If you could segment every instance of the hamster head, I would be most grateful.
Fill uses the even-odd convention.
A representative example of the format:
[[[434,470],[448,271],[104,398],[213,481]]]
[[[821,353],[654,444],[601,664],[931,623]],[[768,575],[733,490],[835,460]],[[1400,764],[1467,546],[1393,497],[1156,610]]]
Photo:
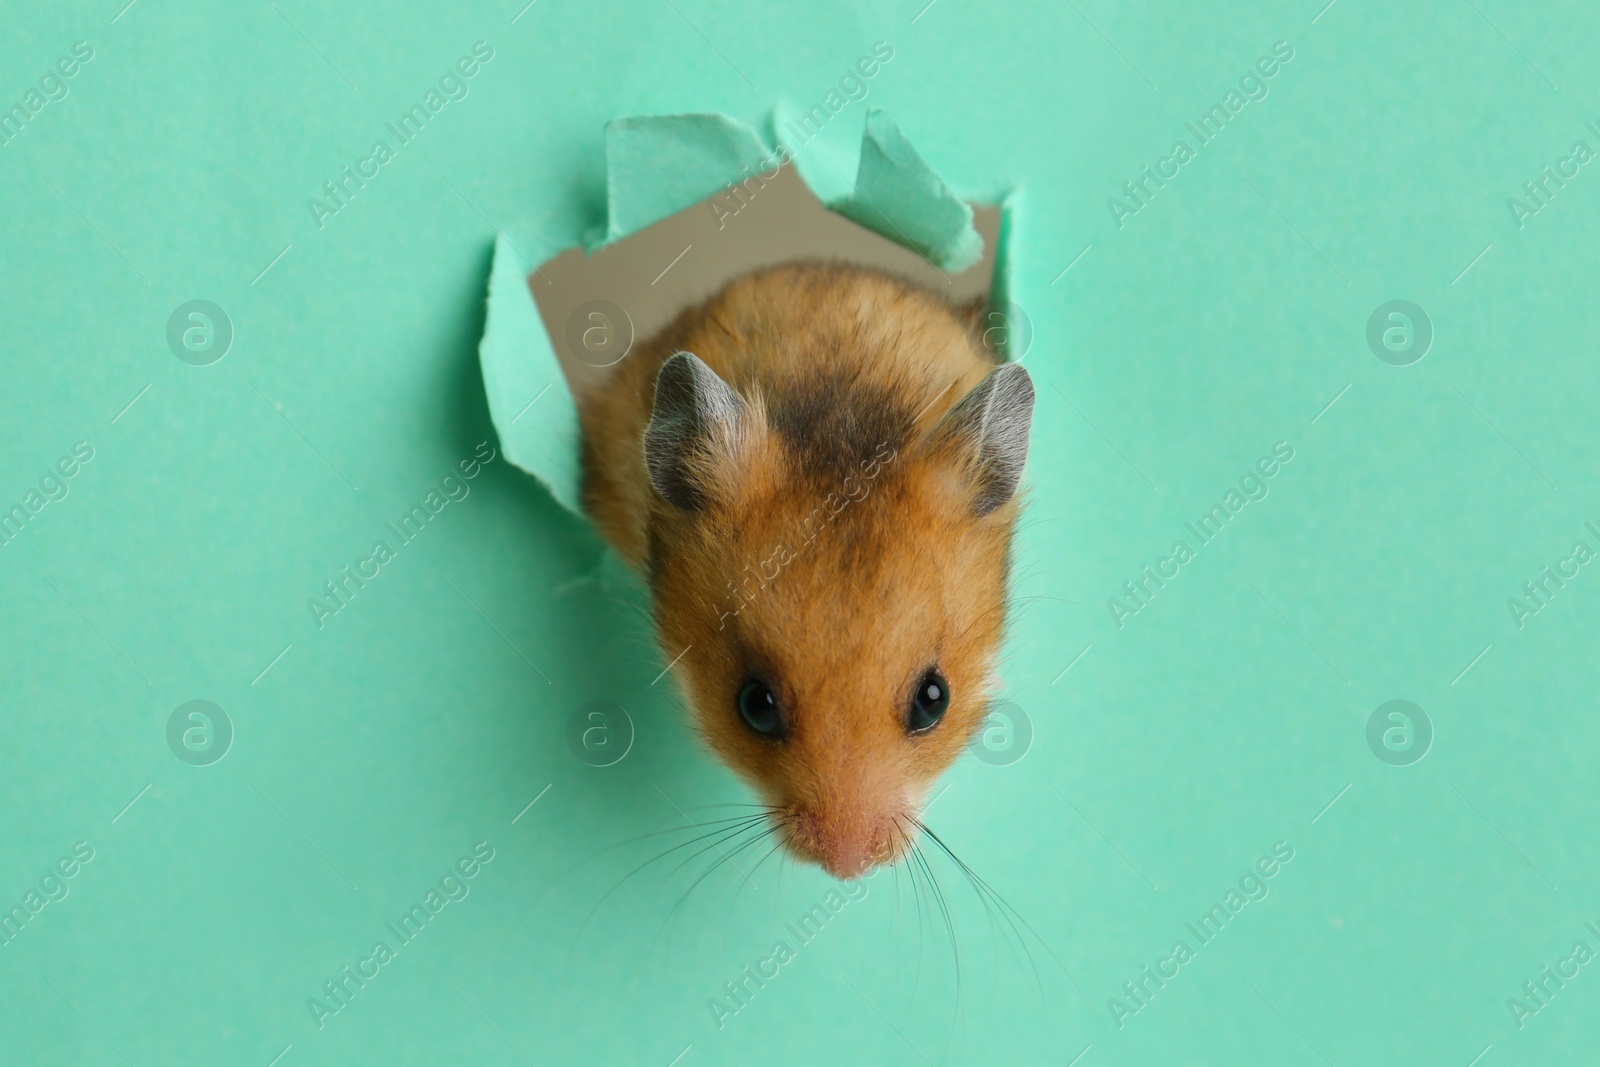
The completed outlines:
[[[763,796],[783,846],[844,880],[898,860],[909,848],[931,785],[960,755],[986,717],[994,660],[1004,626],[1017,485],[1026,455],[1034,392],[1021,366],[977,363],[945,382],[818,373],[814,381],[790,380],[764,395],[752,384],[726,381],[696,355],[681,351],[662,364],[643,447],[653,500],[647,565],[659,638],[707,745]]]

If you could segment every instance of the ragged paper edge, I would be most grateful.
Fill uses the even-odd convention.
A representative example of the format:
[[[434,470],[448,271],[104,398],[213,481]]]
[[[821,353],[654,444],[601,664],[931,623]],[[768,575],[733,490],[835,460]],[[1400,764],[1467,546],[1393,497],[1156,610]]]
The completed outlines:
[[[488,288],[486,324],[479,352],[491,417],[507,460],[540,480],[563,507],[581,515],[578,415],[547,333],[528,289],[527,277],[533,266],[504,234],[497,237]]]
[[[872,107],[867,116],[856,180],[851,197],[827,205],[834,211],[883,236],[917,252],[943,270],[956,274],[977,262],[983,255],[983,242],[973,225],[973,207],[955,194],[919,154],[885,111]]]
[[[562,506],[582,518],[579,414],[528,286],[536,264],[503,234],[497,237],[488,288],[485,330],[479,352],[491,417],[507,460],[539,480]],[[726,115],[640,116],[607,124],[608,222],[586,237],[605,243],[621,240],[750,176],[775,158],[753,129]],[[881,109],[872,109],[867,119],[862,151],[870,165],[859,168],[853,198],[827,207],[924,256],[939,255],[948,263],[973,262],[982,253],[982,240],[973,228],[971,208],[948,188]],[[1010,299],[1009,237],[1013,223],[1015,197],[1003,198],[990,297],[991,306]],[[669,181],[636,162],[653,151],[693,164]],[[871,211],[855,208],[877,224],[855,217],[842,206],[861,199],[863,171],[870,186]],[[561,249],[537,249],[547,259]]]
[[[753,129],[723,114],[693,114],[689,115],[632,117],[613,120],[606,125],[607,205],[606,241],[620,240],[722,191],[730,181],[739,181],[770,168],[772,152]]]
[[[997,198],[1000,216],[998,231],[996,235],[996,251],[990,293],[990,308],[1013,303],[1015,299],[1014,279],[1013,236],[1017,213],[1020,207],[1021,191],[1012,187]],[[1020,359],[1020,355],[1010,352],[1003,345],[999,353],[1008,362]]]

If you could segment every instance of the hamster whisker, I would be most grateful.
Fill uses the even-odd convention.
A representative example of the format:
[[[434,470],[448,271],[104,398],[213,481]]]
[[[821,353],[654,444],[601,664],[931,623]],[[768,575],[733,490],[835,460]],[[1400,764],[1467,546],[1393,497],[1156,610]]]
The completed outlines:
[[[721,842],[708,847],[717,847],[720,854],[708,867],[684,892],[667,915],[652,941],[649,951],[653,951],[656,943],[695,890],[709,877],[725,865],[733,866],[737,870],[734,858],[761,841],[778,831],[782,823],[769,826],[755,836],[735,846],[731,853],[721,848],[719,844],[731,842],[753,829],[753,826],[742,828],[734,834],[723,838]],[[674,872],[691,861],[685,860]],[[701,855],[707,849],[703,849],[694,856]]]
[[[755,817],[740,817],[744,822],[735,832],[721,837],[684,860],[663,880],[663,884],[690,862],[712,848],[716,848],[721,856],[690,888],[690,892],[705,878],[725,862],[731,863],[732,857],[739,854],[751,845],[780,830],[788,821],[790,815],[775,808],[768,808]],[[735,841],[746,833],[758,828],[765,819],[768,827],[755,837],[736,846],[731,854],[722,847]]]
[[[917,946],[917,965],[913,980],[914,990],[920,983],[923,960],[923,923],[922,890],[918,880],[916,865],[906,862],[905,867],[911,888],[916,918]],[[902,817],[895,816],[895,829],[903,844],[903,855],[909,856],[913,848],[913,840],[902,825]]]
[[[1009,603],[1003,600],[1002,602],[977,616],[957,636],[958,641],[965,638],[966,634],[978,625],[986,623],[996,615],[1001,616],[1003,620],[1008,613]]]
[[[582,861],[567,873],[572,873],[584,865],[608,853],[635,843],[657,837],[694,830],[702,830],[702,837],[685,842],[668,850],[655,858],[661,858],[678,848],[684,847],[704,838],[705,828],[710,827],[716,828],[720,824],[729,824],[748,821],[753,822],[760,818],[758,813],[726,818],[705,820],[695,824],[673,826],[624,839],[593,854]]]
[[[957,866],[970,883],[986,910],[997,909],[1000,916],[1005,919],[1010,926],[1013,934],[1017,933],[1016,927],[1006,910],[1010,906],[997,893],[944,843],[934,832],[918,820],[918,826]]]
[[[754,886],[755,876],[762,866],[773,854],[784,846],[783,838],[779,836],[769,849],[764,853],[750,869],[747,877],[742,877],[736,887],[731,907],[736,905],[743,890],[747,886]],[[768,837],[778,834],[781,824],[772,827],[768,832],[758,836],[750,844],[754,845]],[[744,850],[740,849],[733,854],[737,855]]]
[[[768,813],[779,818],[764,830],[748,840],[739,841],[739,845],[733,845],[733,852],[719,847],[722,845],[727,845],[751,830],[755,829],[754,825],[748,825],[737,832],[722,838],[716,849],[720,854],[700,876],[693,881],[693,885],[683,891],[683,896],[678,897],[678,901],[667,914],[667,918],[663,921],[661,931],[656,932],[656,937],[661,936],[677,914],[699,885],[725,865],[730,865],[741,874],[741,883],[734,893],[734,904],[738,904],[739,894],[744,890],[744,886],[749,885],[754,881],[755,872],[773,853],[782,847],[782,839],[777,842],[755,866],[747,876],[734,859],[768,838],[779,832],[789,820],[789,813],[779,813],[778,808],[768,809]],[[684,861],[673,871],[675,873],[691,861]],[[706,849],[702,849],[696,855],[703,854]],[[654,941],[651,941],[651,947],[654,947]]]
[[[607,900],[629,881],[649,867],[682,849],[713,839],[711,844],[692,855],[691,859],[755,826],[766,817],[764,812],[725,820],[735,825],[724,825],[701,833],[696,837],[673,846],[637,866],[603,894],[590,910],[575,935],[568,957],[569,967],[571,956],[587,927]],[[683,831],[692,827],[676,827],[637,837],[634,842],[667,833]],[[631,842],[623,842],[597,853],[591,860]],[[663,883],[681,868],[681,864],[664,879]]]
[[[726,845],[736,840],[744,834],[760,827],[761,819],[751,819],[706,845],[683,860],[662,881],[663,886],[676,874],[695,859],[714,848],[722,855],[718,862],[726,861],[728,854],[722,846]],[[707,840],[711,835],[706,836],[698,840]],[[711,869],[715,869],[718,864],[714,863]],[[721,832],[713,830],[713,834]]]
[[[695,826],[673,826],[665,829],[654,831],[628,838],[599,850],[586,857],[553,880],[535,899],[534,903],[538,904],[554,887],[592,862],[612,852],[638,842],[648,840],[652,838],[699,828]],[[752,816],[740,816],[729,819],[707,820],[699,826],[740,821]],[[692,840],[683,844],[694,844]]]
[[[762,856],[751,870],[750,875],[752,880],[770,858],[784,847],[784,842],[780,839],[773,844]],[[741,882],[739,889],[735,892],[734,903],[736,905],[744,886],[749,883]]]
[[[913,839],[913,854],[924,872],[930,888],[930,897],[937,903],[950,943],[955,974],[957,1014],[963,1005],[963,989],[959,945],[952,917],[942,888],[919,843]]]
[[[1077,980],[1061,960],[1021,913],[1017,910],[984,879],[968,865],[936,834],[918,819],[913,818],[919,827],[961,870],[967,877],[980,898],[992,900],[1002,916],[1010,927],[1025,955],[1033,975],[1036,990],[1042,999],[1042,984],[1036,963],[1029,948],[1018,927],[1018,922],[1038,942],[1077,987]]]

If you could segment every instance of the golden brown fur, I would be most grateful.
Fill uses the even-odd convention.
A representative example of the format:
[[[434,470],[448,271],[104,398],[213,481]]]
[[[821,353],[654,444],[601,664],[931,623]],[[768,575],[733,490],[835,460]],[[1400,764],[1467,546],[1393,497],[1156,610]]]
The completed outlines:
[[[776,268],[739,279],[627,357],[610,383],[581,406],[586,508],[609,542],[651,585],[659,640],[709,747],[774,805],[789,849],[845,878],[900,856],[931,782],[955,761],[984,717],[995,650],[1002,634],[1015,498],[979,517],[971,509],[970,459],[929,430],[997,365],[966,320],[937,298],[882,274],[810,262]],[[689,511],[663,500],[647,476],[641,443],[662,362],[680,349],[695,353],[745,400],[751,418],[694,467],[705,492],[704,506]],[[793,721],[782,742],[754,733],[735,712],[735,692],[752,670],[764,677]],[[912,688],[931,666],[948,680],[951,698],[944,720],[924,734],[907,735],[904,715]]]

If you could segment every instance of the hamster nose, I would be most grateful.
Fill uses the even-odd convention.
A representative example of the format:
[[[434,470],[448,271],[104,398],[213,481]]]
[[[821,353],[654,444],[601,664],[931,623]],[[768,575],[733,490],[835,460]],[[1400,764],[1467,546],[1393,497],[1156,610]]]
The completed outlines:
[[[862,846],[861,842],[855,839],[846,838],[830,841],[825,848],[820,861],[821,865],[826,872],[835,878],[844,881],[852,880],[866,873],[871,866],[870,851]]]
[[[856,816],[822,816],[812,815],[806,821],[805,845],[822,868],[830,875],[841,880],[850,880],[860,877],[890,857],[891,845],[887,824]]]

